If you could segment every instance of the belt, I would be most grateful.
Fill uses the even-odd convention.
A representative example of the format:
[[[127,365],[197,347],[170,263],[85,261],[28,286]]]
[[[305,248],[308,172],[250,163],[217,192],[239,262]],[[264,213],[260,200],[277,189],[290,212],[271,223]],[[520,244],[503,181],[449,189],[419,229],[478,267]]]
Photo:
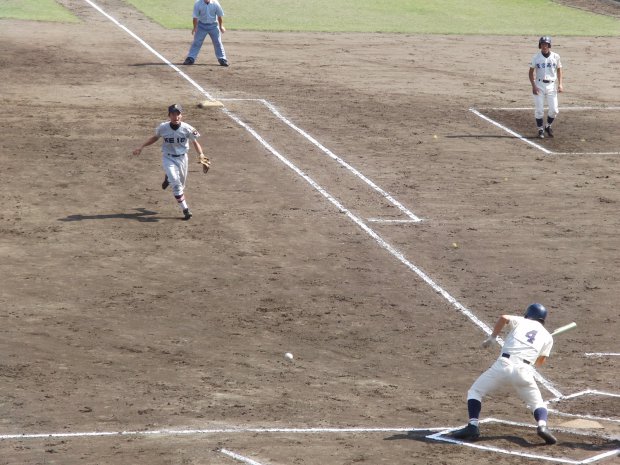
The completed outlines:
[[[541,81],[544,83],[548,83],[546,84],[550,83],[552,83],[555,81],[551,80],[538,80]]]
[[[502,353],[501,356],[505,358],[510,358],[511,356],[510,354],[506,353]],[[521,359],[524,363],[529,365],[532,363],[527,360]]]
[[[181,157],[187,154],[177,154],[167,153],[166,155],[173,157]]]

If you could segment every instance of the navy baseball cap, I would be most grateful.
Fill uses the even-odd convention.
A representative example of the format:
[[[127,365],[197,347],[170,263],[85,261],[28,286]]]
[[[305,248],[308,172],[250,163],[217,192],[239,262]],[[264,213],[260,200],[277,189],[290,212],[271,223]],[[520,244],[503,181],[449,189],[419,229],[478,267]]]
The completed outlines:
[[[177,113],[182,113],[182,109],[181,105],[177,104],[173,104],[168,107],[168,113],[179,112]]]

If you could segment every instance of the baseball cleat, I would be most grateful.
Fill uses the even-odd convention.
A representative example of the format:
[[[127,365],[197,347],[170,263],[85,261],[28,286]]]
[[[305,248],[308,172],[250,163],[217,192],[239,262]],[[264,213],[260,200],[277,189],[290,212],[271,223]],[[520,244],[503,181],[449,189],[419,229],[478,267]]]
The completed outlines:
[[[461,429],[455,431],[451,433],[451,437],[458,439],[476,439],[480,436],[479,427],[471,424],[468,424],[467,426]]]
[[[540,139],[544,139],[545,135],[544,137],[544,131],[541,127],[538,131],[538,136]]]
[[[187,208],[183,210],[184,218],[182,219],[186,220],[189,220],[193,216],[189,209],[190,208]]]
[[[221,66],[228,67],[229,65],[228,61],[225,59],[218,59],[218,61]]]
[[[552,126],[546,126],[545,130],[548,135],[548,137],[552,138],[554,137],[552,128],[550,127]]]
[[[183,65],[193,65],[195,61],[192,57],[187,57],[183,63]]]
[[[547,427],[545,426],[538,426],[537,431],[538,436],[544,439],[545,443],[549,445],[552,445],[557,443],[557,439],[549,432]]]
[[[161,186],[164,191],[169,185],[169,182],[167,177],[166,175],[164,180],[165,181],[163,181]]]

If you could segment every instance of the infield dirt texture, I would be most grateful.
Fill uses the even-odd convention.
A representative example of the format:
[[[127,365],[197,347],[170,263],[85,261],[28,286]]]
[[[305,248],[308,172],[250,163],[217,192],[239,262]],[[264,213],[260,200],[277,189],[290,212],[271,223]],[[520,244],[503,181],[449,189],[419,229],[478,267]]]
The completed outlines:
[[[386,248],[389,244],[489,327],[501,313],[521,313],[530,302],[542,302],[550,311],[550,329],[576,320],[578,328],[557,338],[551,359],[539,372],[564,396],[590,389],[618,394],[619,357],[587,357],[587,353],[619,353],[620,155],[591,155],[620,152],[619,110],[578,110],[573,107],[620,107],[620,38],[555,37],[553,42],[566,70],[554,140],[534,141],[554,152],[578,152],[590,155],[549,155],[476,116],[470,109],[532,107],[527,72],[538,37],[472,37],[371,34],[322,34],[226,32],[224,40],[231,67],[219,68],[207,41],[196,65],[181,69],[260,135],[263,140],[340,202],[339,209],[221,109],[197,109],[201,94],[172,69],[84,1],[62,0],[83,22],[72,25],[0,20],[1,226],[0,435],[267,427],[418,428],[418,432],[318,433],[238,433],[87,436],[0,440],[0,464],[216,464],[240,463],[219,449],[231,450],[262,465],[418,464],[433,465],[545,463],[425,439],[433,428],[462,426],[466,419],[465,394],[472,381],[493,362],[497,350],[480,350],[484,332]],[[558,446],[544,448],[532,429],[489,422],[478,445],[578,460],[619,448],[619,397],[583,396],[553,407],[566,413],[607,417],[596,437],[560,431]],[[172,102],[186,106],[185,120],[197,128],[213,167],[203,176],[192,152],[187,197],[195,217],[184,223],[170,191],[162,191],[159,143],[135,157],[130,152],[151,135]],[[183,61],[191,37],[188,30],[166,31],[119,0],[99,0],[98,4],[175,64]],[[418,223],[396,222],[407,218],[356,175],[274,116],[262,102],[229,99],[264,99],[277,107],[281,114],[424,220]],[[484,402],[482,416],[531,423],[531,415],[511,391],[501,391]],[[532,110],[492,110],[486,114],[527,138],[535,136]],[[550,414],[553,429],[574,418]],[[382,239],[374,238],[351,218],[357,218]],[[543,387],[546,400],[556,396]]]

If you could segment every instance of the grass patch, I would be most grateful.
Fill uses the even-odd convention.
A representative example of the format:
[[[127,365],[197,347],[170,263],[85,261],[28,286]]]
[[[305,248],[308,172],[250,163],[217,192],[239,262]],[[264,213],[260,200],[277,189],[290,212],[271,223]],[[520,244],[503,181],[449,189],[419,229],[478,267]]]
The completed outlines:
[[[67,22],[79,22],[78,18],[72,14],[53,0],[0,0],[0,18],[29,20]]]
[[[620,21],[614,18],[565,7],[548,0],[415,0],[316,0],[310,3],[297,0],[265,0],[261,2],[249,2],[245,0],[220,0],[225,12],[225,25],[231,29],[264,31],[365,32],[379,32],[425,34],[550,35],[579,36],[620,36]],[[172,9],[169,0],[126,0],[152,19],[167,28],[190,28],[193,0],[176,0]]]

